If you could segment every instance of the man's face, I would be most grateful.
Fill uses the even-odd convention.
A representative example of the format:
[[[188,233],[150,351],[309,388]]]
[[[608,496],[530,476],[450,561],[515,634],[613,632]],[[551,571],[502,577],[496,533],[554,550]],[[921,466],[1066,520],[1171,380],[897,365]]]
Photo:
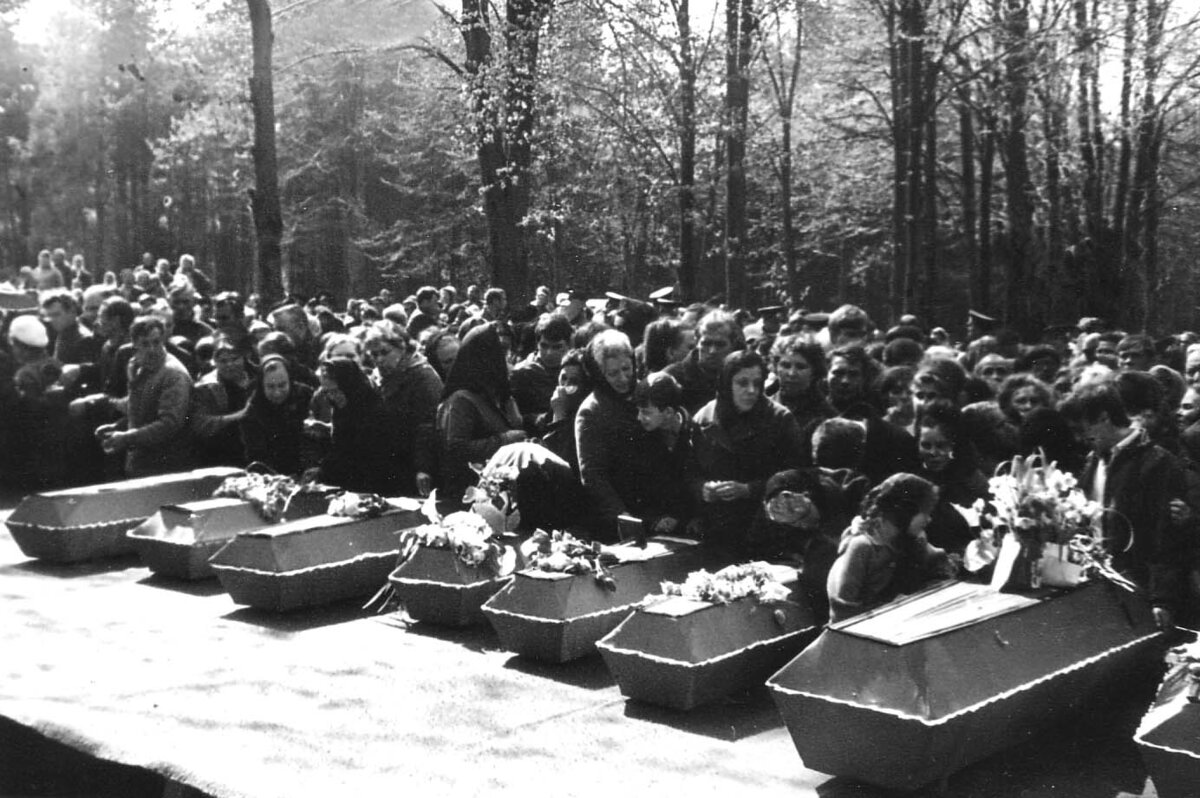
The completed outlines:
[[[418,302],[418,307],[421,312],[428,315],[435,316],[439,315],[441,304],[439,298],[436,296]]]
[[[1119,368],[1123,371],[1148,371],[1152,365],[1152,358],[1151,353],[1140,347],[1132,347],[1118,352],[1118,358]]]
[[[225,302],[220,302],[214,306],[214,320],[219,327],[227,327],[231,325],[239,324],[241,320],[236,318],[235,308],[231,303]]]
[[[65,253],[55,251],[51,256],[52,263],[59,268],[65,267],[66,263],[66,258]]]
[[[552,341],[541,335],[538,340],[538,357],[541,363],[548,368],[554,369],[559,367],[569,347],[567,341]]]
[[[131,359],[140,369],[155,370],[165,362],[166,354],[164,340],[162,331],[156,328],[144,335],[134,339],[132,343],[134,351]]]
[[[699,341],[699,362],[702,368],[711,373],[719,372],[726,356],[731,353],[733,348],[732,339],[728,331],[723,327],[711,327],[702,331]]]
[[[176,296],[171,301],[171,305],[176,321],[191,321],[195,315],[195,303],[193,298],[186,296]]]
[[[221,348],[215,352],[213,361],[219,379],[231,382],[238,382],[246,377],[246,365],[244,356],[232,348]]]
[[[84,324],[93,329],[97,326],[100,307],[103,301],[102,297],[98,295],[84,296],[82,311],[79,318]]]
[[[1185,369],[1185,378],[1190,386],[1200,389],[1200,349],[1187,354]]]
[[[1119,360],[1116,342],[1109,340],[1102,340],[1097,343],[1095,358],[1096,361],[1114,368],[1119,367]]]
[[[1200,419],[1200,392],[1195,388],[1189,388],[1184,394],[1181,400],[1177,413],[1181,427],[1186,427]]]
[[[68,309],[60,302],[53,302],[44,309],[45,320],[55,331],[60,333],[75,324],[76,319],[76,315],[73,311]]]
[[[865,376],[861,367],[857,364],[841,356],[833,357],[828,377],[829,381],[829,389],[831,397],[838,401],[844,401],[856,399],[863,391]]]

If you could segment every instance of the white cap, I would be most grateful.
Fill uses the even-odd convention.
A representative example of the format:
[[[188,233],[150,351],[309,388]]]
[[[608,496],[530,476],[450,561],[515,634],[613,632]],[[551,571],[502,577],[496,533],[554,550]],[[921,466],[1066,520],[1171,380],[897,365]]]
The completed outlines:
[[[13,319],[9,329],[9,339],[33,348],[46,348],[50,341],[45,327],[39,319],[31,315],[21,315]]]

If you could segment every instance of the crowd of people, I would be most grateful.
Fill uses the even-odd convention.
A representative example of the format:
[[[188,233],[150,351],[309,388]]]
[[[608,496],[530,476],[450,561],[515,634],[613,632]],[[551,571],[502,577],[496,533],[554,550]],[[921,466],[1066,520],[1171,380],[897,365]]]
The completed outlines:
[[[976,532],[959,509],[987,496],[989,475],[1015,454],[1045,453],[1109,510],[1104,521],[1117,568],[1147,591],[1162,626],[1193,615],[1198,589],[1195,543],[1200,522],[1200,340],[1193,333],[1158,339],[1109,329],[1099,318],[1047,331],[1043,341],[1026,341],[973,310],[962,342],[910,315],[885,332],[852,304],[824,314],[764,307],[756,313],[675,301],[667,288],[642,301],[613,293],[596,302],[569,288],[556,295],[543,285],[528,303],[510,304],[504,290],[426,286],[398,302],[386,292],[336,308],[329,294],[270,307],[214,286],[186,254],[175,264],[145,254],[142,265],[94,280],[78,255],[69,265],[60,250],[41,253],[37,268],[0,274],[0,291],[37,290],[37,309],[5,313],[0,358],[0,466],[4,480],[30,490],[145,476],[209,465],[250,466],[353,490],[390,495],[457,497],[477,478],[475,468],[513,443],[537,444],[522,502],[532,519],[608,542],[632,521],[645,533],[695,537],[735,558],[774,558],[803,563],[802,585],[814,607],[838,621],[936,578],[953,575]],[[538,471],[549,461],[568,467]]]

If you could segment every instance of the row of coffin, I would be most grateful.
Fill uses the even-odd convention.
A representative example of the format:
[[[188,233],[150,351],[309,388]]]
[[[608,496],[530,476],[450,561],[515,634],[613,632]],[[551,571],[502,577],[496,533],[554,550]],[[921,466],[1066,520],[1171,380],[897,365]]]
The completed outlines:
[[[1150,610],[1142,598],[1100,581],[1069,591],[1020,598],[961,583],[948,583],[821,631],[801,598],[766,605],[747,599],[722,605],[677,598],[647,602],[664,581],[682,582],[692,570],[714,566],[699,546],[685,541],[653,539],[644,547],[619,547],[610,585],[585,576],[527,570],[499,578],[464,563],[449,550],[423,548],[397,566],[401,531],[424,523],[416,504],[362,520],[325,516],[326,496],[300,494],[281,524],[267,524],[246,501],[208,498],[233,469],[204,470],[29,496],[9,517],[8,528],[26,556],[64,564],[136,552],[162,577],[190,580],[217,577],[235,602],[270,611],[292,611],[372,594],[387,580],[414,621],[451,627],[491,622],[503,647],[522,656],[559,664],[599,651],[625,696],[684,710],[766,681],[806,767],[895,789],[912,789],[940,779],[1070,716],[1161,654]],[[1200,796],[1200,704],[1190,703],[1187,665],[1171,671],[1138,732],[1138,741],[1161,797]]]

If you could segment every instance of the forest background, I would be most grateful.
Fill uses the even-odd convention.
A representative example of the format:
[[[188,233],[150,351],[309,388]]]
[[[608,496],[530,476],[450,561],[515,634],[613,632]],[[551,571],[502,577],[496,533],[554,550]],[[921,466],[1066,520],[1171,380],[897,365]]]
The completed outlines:
[[[144,250],[169,259],[190,251],[224,289],[368,297],[385,286],[404,296],[424,284],[498,284],[523,301],[537,284],[640,295],[672,283],[686,299],[818,309],[854,301],[885,325],[906,311],[951,326],[977,307],[1030,334],[1090,314],[1153,333],[1192,327],[1200,299],[1200,167],[1200,4],[1189,0],[444,0],[55,0],[0,0],[0,257],[4,266],[26,265],[43,246],[82,252],[95,272],[132,266]]]

